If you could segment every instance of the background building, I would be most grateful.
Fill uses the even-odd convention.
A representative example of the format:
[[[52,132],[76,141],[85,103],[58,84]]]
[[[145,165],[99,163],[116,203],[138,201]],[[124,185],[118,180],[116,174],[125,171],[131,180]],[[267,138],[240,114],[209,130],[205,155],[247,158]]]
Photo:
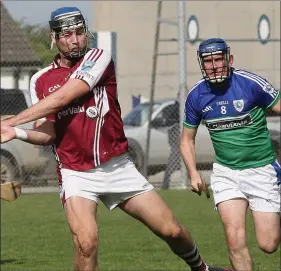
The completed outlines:
[[[186,1],[186,26],[191,16],[198,21],[198,38],[203,39],[211,37],[219,37],[227,39],[235,58],[234,67],[250,70],[267,78],[276,88],[280,90],[280,1],[229,1]],[[90,27],[96,31],[105,31],[116,32],[117,40],[117,70],[120,102],[124,114],[130,110],[132,105],[131,95],[142,95],[149,99],[151,80],[153,51],[156,27],[157,1],[93,1],[93,21]],[[159,56],[158,62],[155,97],[175,97],[178,90],[179,72],[178,56]],[[196,51],[198,46],[198,42],[193,43],[187,42],[187,85],[191,86],[200,79],[201,75],[197,61]],[[171,20],[177,20],[177,1],[163,1],[162,17]],[[161,24],[160,31],[160,38],[178,38],[178,30],[176,26]],[[178,52],[178,42],[159,42],[159,52]],[[260,18],[264,18],[260,26],[261,38],[265,38],[277,39],[264,44],[259,41],[258,27]],[[270,24],[266,23],[267,18]]]
[[[1,4],[1,89],[20,89],[24,91],[26,95],[29,95],[29,82],[32,75],[41,67],[43,62],[32,48],[29,39],[23,34],[18,25],[12,18],[2,3]]]
[[[1,5],[1,88],[9,89],[0,93],[6,98],[1,100],[3,105],[14,111],[13,115],[22,110],[19,99],[10,99],[11,89],[17,88],[25,94],[27,101],[29,96],[29,81],[32,74],[42,67],[51,63],[56,52],[55,48],[51,51],[48,23],[50,12],[62,6],[71,5],[77,5],[83,12],[88,19],[89,27],[96,37],[91,42],[90,46],[111,50],[116,66],[119,95],[123,116],[127,114],[139,100],[144,101],[150,98],[154,44],[156,31],[158,1],[79,1],[74,4],[58,1],[42,2],[44,9],[35,1],[5,1]],[[198,66],[196,53],[200,40],[211,37],[218,37],[225,38],[231,47],[235,57],[235,67],[247,69],[266,77],[276,88],[280,90],[280,2],[276,1],[185,1],[186,9],[185,28],[184,33],[188,39],[186,43],[187,54],[186,58],[187,70],[186,74],[188,89],[202,77]],[[140,114],[144,126],[133,125],[125,127],[125,132],[129,140],[129,152],[139,169],[145,169],[154,174],[149,176],[149,181],[155,184],[161,182],[164,168],[168,162],[169,149],[167,132],[171,123],[177,122],[176,118],[178,110],[173,104],[169,104],[156,113],[159,123],[166,124],[158,128],[156,124],[151,130],[149,151],[146,150],[147,142],[147,135],[146,131],[148,108],[144,106]],[[159,56],[157,63],[156,89],[155,98],[176,98],[179,90],[179,76],[184,73],[180,71],[178,55],[180,45],[176,41],[164,41],[159,43],[159,53],[174,53],[174,55]],[[42,168],[46,168],[43,174],[36,166],[22,178],[26,184],[36,180],[35,184],[54,185],[56,176],[54,157],[49,147],[43,147],[42,156],[48,157],[48,163],[42,163]],[[169,40],[178,38],[179,30],[177,26],[178,16],[178,1],[162,1],[162,18],[174,22],[175,25],[161,24],[159,38]],[[200,169],[207,172],[210,167],[202,165],[202,161],[213,163],[212,146],[204,138],[198,139],[205,144],[198,144],[197,159],[200,155]],[[276,154],[280,149],[280,117],[273,120],[270,130]],[[10,160],[6,160],[6,168],[1,158],[1,175],[12,176],[15,171],[14,154],[9,154]],[[180,188],[188,180],[181,174],[185,169],[181,167],[181,171],[176,172],[173,184]],[[35,13],[41,18],[38,25],[32,18]],[[28,151],[18,151],[24,155],[22,161],[26,162],[25,156]],[[28,17],[28,23],[20,15]],[[37,162],[34,152],[31,157]],[[39,151],[38,147],[34,145],[34,150]],[[201,134],[208,136],[206,128],[205,132]],[[6,2],[9,12],[4,6]],[[36,179],[40,176],[40,182]]]

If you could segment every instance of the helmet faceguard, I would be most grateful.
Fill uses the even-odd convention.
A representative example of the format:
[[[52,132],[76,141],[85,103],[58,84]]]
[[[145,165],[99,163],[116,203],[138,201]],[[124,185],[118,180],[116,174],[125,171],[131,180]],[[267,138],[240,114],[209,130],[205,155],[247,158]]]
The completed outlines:
[[[77,60],[81,58],[81,57],[85,55],[88,49],[88,40],[89,36],[93,37],[92,33],[89,32],[86,22],[81,12],[78,8],[74,7],[62,7],[51,13],[51,19],[49,22],[50,29],[53,36],[56,40],[63,38],[67,39],[67,34],[75,32],[78,28],[80,34],[85,34],[87,39],[84,47],[79,49],[75,51],[71,51],[66,39],[66,43],[68,48],[68,52],[62,52],[58,46],[58,48],[65,57],[70,60]],[[53,41],[51,46],[53,46]]]
[[[216,38],[212,38],[201,42],[201,43],[197,52],[197,56],[201,71],[204,79],[211,83],[221,83],[227,79],[230,75],[230,48],[223,39]],[[215,55],[220,55],[222,58],[222,65],[218,67],[215,66],[214,63],[216,59]],[[210,67],[206,67],[206,60],[211,63]]]

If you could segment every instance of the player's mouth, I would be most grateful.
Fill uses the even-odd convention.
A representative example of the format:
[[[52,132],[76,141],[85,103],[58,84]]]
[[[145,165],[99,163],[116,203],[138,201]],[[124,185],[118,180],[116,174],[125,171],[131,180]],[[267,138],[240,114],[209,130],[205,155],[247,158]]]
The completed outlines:
[[[219,69],[215,70],[212,69],[208,70],[207,69],[207,74],[210,76],[216,77],[214,76],[220,76],[224,74],[225,72],[225,70],[223,69]]]

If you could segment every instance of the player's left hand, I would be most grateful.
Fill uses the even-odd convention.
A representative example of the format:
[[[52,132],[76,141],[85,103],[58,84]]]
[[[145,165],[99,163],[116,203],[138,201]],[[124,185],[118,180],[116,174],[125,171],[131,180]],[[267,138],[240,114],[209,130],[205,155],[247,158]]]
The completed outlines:
[[[207,198],[209,199],[210,197],[210,193],[208,187],[208,185],[205,180],[202,174],[198,172],[199,173],[191,178],[191,190],[196,193],[200,196],[201,196],[202,190],[205,193]]]
[[[199,173],[191,177],[190,181],[191,191],[195,192],[196,193],[200,196],[201,196],[201,193],[203,189],[203,182],[201,177]]]
[[[4,143],[16,138],[16,134],[14,128],[5,124],[1,121],[1,143]]]

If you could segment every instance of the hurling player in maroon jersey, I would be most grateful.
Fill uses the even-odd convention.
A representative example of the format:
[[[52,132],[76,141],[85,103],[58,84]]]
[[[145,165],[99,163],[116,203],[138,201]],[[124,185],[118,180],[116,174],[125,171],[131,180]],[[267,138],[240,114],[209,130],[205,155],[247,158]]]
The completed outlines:
[[[19,114],[1,123],[1,143],[17,138],[33,144],[54,144],[58,164],[58,173],[61,199],[72,235],[75,249],[74,262],[74,270],[98,270],[97,252],[98,248],[98,234],[96,218],[97,206],[100,199],[110,210],[117,207],[140,221],[166,242],[174,253],[185,261],[193,271],[206,271],[225,270],[221,268],[210,267],[204,263],[190,234],[175,219],[171,210],[153,189],[152,185],[139,173],[127,155],[128,143],[124,134],[119,103],[117,97],[117,87],[114,66],[110,53],[98,48],[88,48],[87,44],[89,35],[85,21],[79,9],[72,7],[64,7],[52,12],[50,23],[52,44],[56,44],[59,51],[52,64],[36,73],[32,78],[30,90],[33,106]],[[38,126],[33,130],[24,130],[13,126],[32,121],[38,119]]]

